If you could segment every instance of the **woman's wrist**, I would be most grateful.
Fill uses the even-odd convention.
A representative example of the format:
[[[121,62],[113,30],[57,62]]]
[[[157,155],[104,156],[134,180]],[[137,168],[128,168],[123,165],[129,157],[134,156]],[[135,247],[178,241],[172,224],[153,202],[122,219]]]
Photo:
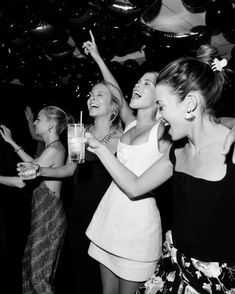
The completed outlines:
[[[21,146],[17,146],[17,148],[14,147],[15,154],[16,153],[17,153],[21,151],[24,151],[22,147]]]
[[[20,151],[20,150],[24,150],[23,149],[20,145],[16,144],[13,140],[12,142],[9,142],[14,149],[14,150],[16,153]]]
[[[101,158],[102,157],[106,157],[106,153],[107,154],[111,152],[107,146],[105,144],[101,143],[99,147],[100,148],[97,148],[96,152],[97,156]]]
[[[38,177],[42,175],[42,169],[43,169],[40,165],[35,163],[34,166],[35,171],[36,173],[36,177]]]
[[[102,65],[104,62],[100,55],[99,55],[97,56],[96,56],[95,60],[98,65]]]

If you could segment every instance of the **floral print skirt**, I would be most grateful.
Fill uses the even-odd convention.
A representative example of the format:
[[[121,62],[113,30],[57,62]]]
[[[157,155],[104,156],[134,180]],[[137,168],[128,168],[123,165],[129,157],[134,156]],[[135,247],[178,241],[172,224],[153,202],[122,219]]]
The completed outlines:
[[[157,267],[154,274],[136,293],[137,294],[173,293],[174,294],[209,294],[207,293],[215,294],[220,293],[235,294],[235,264],[222,263],[216,262],[202,262],[193,258],[187,257],[181,253],[173,246],[170,230],[166,235],[166,240],[163,247],[163,253],[161,258],[158,263]]]

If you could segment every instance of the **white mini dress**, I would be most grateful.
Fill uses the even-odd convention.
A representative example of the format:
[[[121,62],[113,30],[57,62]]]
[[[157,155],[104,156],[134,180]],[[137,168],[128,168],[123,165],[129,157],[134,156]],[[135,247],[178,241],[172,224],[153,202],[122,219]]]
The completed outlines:
[[[115,274],[120,277],[127,280],[139,282],[147,280],[154,272],[156,266],[156,262],[159,258],[161,254],[162,238],[162,234],[160,214],[154,197],[149,194],[139,199],[129,199],[125,193],[113,181],[100,202],[87,229],[86,234],[91,241],[88,251],[89,255],[108,268]],[[119,141],[117,151],[117,158],[128,168],[137,175],[140,175],[162,156],[159,150],[157,136],[159,123],[156,123],[150,131],[148,142],[137,145],[128,145]],[[130,124],[125,131],[136,125],[136,122]]]

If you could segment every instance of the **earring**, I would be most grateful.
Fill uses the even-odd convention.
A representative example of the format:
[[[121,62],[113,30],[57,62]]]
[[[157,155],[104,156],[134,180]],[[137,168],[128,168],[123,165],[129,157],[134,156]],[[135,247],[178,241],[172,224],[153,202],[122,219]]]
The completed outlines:
[[[111,123],[117,116],[117,114],[115,110],[112,110],[111,116],[110,119]]]
[[[186,111],[188,112],[186,113],[184,119],[185,117],[185,120],[189,121],[193,121],[195,119],[195,115],[193,114],[192,110],[188,110],[190,111]]]

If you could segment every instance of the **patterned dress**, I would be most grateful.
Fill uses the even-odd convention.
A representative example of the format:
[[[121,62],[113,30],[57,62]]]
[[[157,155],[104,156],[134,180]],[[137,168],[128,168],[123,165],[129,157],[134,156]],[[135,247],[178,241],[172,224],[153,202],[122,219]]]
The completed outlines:
[[[32,205],[31,226],[31,230],[27,242],[23,258],[23,294],[50,294],[54,293],[53,281],[59,255],[63,240],[64,233],[66,228],[66,222],[65,215],[60,198],[55,195],[46,185],[43,181],[33,192]]]

